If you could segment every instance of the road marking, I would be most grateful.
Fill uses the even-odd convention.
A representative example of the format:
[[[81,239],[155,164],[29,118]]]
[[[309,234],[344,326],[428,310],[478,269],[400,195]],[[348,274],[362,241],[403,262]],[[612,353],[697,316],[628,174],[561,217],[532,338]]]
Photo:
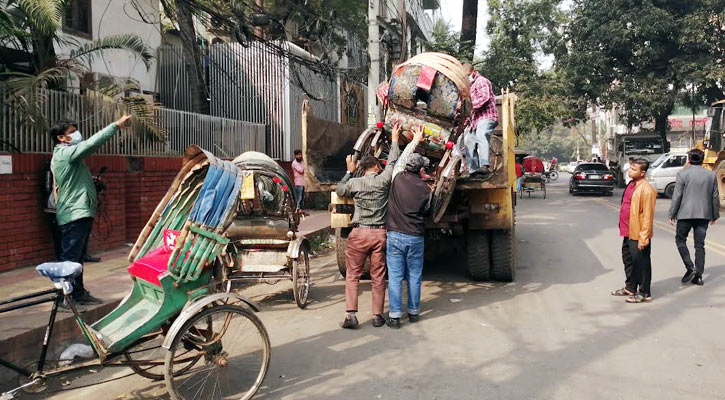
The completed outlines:
[[[706,243],[705,248],[714,252],[721,255],[725,256],[725,246],[715,242],[706,239]],[[658,221],[654,221],[654,225],[655,225],[659,228],[669,232],[676,235],[676,230],[669,225]],[[619,211],[619,207],[605,200],[600,199],[596,198],[591,198],[591,200],[604,205],[616,211]],[[688,237],[688,242],[694,242],[692,237]]]

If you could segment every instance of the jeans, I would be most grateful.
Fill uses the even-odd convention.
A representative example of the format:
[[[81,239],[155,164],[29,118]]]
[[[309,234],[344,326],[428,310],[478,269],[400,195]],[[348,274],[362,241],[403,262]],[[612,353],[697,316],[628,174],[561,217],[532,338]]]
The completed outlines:
[[[388,283],[390,318],[400,318],[402,314],[402,282],[404,278],[407,282],[408,293],[407,304],[407,310],[408,314],[418,315],[420,311],[421,281],[422,277],[424,250],[424,237],[405,234],[397,232],[389,231],[387,235],[387,249]]]
[[[523,180],[525,178],[521,177],[517,177],[517,191],[520,192],[522,190]]]
[[[304,204],[305,187],[303,186],[296,186],[294,187],[297,200],[297,209],[302,209]]]
[[[632,275],[631,279],[634,284],[633,290],[630,291],[636,292],[638,288],[640,294],[648,298],[651,294],[650,288],[652,271],[651,268],[651,244],[646,246],[643,250],[639,250],[638,245],[638,241],[629,239],[629,252],[631,256],[632,266]]]
[[[60,226],[61,236],[61,244],[60,261],[70,261],[83,264],[83,258],[86,253],[89,239],[93,223],[93,218],[88,217],[76,220]],[[82,273],[73,281],[73,297],[78,298],[85,292]]]
[[[709,221],[706,219],[683,219],[677,221],[675,241],[677,247],[685,266],[689,270],[695,269],[697,274],[702,275],[704,271],[705,257],[705,240]],[[693,230],[694,234],[695,259],[695,263],[692,262],[686,241],[691,229]]]
[[[469,167],[470,172],[473,173],[485,166],[490,166],[489,155],[489,139],[494,128],[498,125],[497,121],[487,119],[483,119],[478,122],[475,132],[467,129],[464,139],[466,153],[466,157]]]

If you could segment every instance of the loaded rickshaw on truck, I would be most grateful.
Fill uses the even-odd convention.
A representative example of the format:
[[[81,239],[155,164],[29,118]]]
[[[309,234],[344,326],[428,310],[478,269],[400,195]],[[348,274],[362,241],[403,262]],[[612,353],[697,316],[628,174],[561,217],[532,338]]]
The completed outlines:
[[[515,133],[514,113],[516,96],[507,92],[495,98],[499,113],[499,125],[490,137],[491,166],[492,174],[485,180],[460,179],[461,172],[466,162],[462,143],[465,126],[471,111],[470,85],[463,67],[454,57],[439,53],[422,53],[397,66],[394,70],[391,79],[378,88],[378,95],[383,105],[383,120],[360,134],[351,147],[340,147],[342,140],[330,138],[320,139],[319,129],[303,129],[303,146],[308,164],[307,178],[328,183],[334,188],[333,162],[339,163],[339,168],[344,168],[344,155],[352,153],[357,161],[370,154],[385,162],[391,143],[391,127],[399,123],[402,128],[400,147],[404,146],[411,140],[413,127],[423,127],[424,139],[415,151],[431,160],[427,181],[432,189],[431,207],[426,222],[427,239],[443,236],[453,237],[457,244],[465,245],[466,270],[474,280],[513,281],[515,274],[515,229],[514,212],[516,184],[514,146]],[[337,261],[340,272],[344,275],[346,270],[344,252],[354,210],[353,199],[339,197],[331,190],[331,225],[335,230]],[[341,170],[335,178],[340,179],[345,170]]]

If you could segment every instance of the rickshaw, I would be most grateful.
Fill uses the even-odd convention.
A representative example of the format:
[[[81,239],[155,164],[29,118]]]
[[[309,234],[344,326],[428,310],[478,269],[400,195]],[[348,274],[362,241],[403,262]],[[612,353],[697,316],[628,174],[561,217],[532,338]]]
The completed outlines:
[[[84,321],[71,300],[73,278],[82,273],[82,265],[74,263],[45,263],[37,267],[38,272],[52,281],[56,288],[3,301],[0,313],[7,312],[47,302],[54,303],[38,361],[29,367],[22,367],[0,358],[0,364],[20,374],[19,386],[1,395],[3,400],[11,398],[20,391],[37,393],[47,389],[47,379],[67,372],[94,367],[127,366],[146,378],[165,381],[170,397],[175,400],[194,398],[226,398],[249,399],[256,393],[263,381],[269,365],[270,347],[269,337],[261,321],[253,313],[260,310],[255,303],[234,291],[236,283],[252,274],[272,273],[275,278],[287,277],[293,281],[295,300],[301,308],[306,304],[309,287],[309,245],[305,239],[297,237],[299,217],[294,208],[295,201],[289,178],[277,164],[264,154],[250,152],[243,154],[232,162],[220,160],[195,145],[186,150],[181,169],[139,236],[129,255],[128,271],[134,282],[132,290],[114,310],[93,324]],[[46,359],[58,306],[62,301],[69,305],[82,334],[96,357],[62,365],[51,365]]]
[[[546,199],[546,177],[544,173],[544,166],[542,161],[536,157],[532,156],[528,156],[523,159],[524,169],[524,173],[522,181],[521,189],[519,193],[520,198],[523,198],[525,191],[531,198],[531,194],[536,191],[541,191],[543,194],[543,198]]]

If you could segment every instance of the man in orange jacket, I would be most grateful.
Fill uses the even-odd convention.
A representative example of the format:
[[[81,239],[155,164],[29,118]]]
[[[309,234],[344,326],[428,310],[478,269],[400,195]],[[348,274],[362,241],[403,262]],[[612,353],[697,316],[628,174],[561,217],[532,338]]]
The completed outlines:
[[[624,288],[611,292],[616,296],[628,296],[626,300],[629,303],[638,303],[651,302],[652,298],[650,289],[651,277],[651,238],[653,234],[653,222],[657,192],[644,178],[649,165],[648,161],[644,159],[636,159],[630,163],[628,174],[632,180],[627,186],[621,201],[619,226],[620,234],[623,238],[622,253],[626,279]]]

